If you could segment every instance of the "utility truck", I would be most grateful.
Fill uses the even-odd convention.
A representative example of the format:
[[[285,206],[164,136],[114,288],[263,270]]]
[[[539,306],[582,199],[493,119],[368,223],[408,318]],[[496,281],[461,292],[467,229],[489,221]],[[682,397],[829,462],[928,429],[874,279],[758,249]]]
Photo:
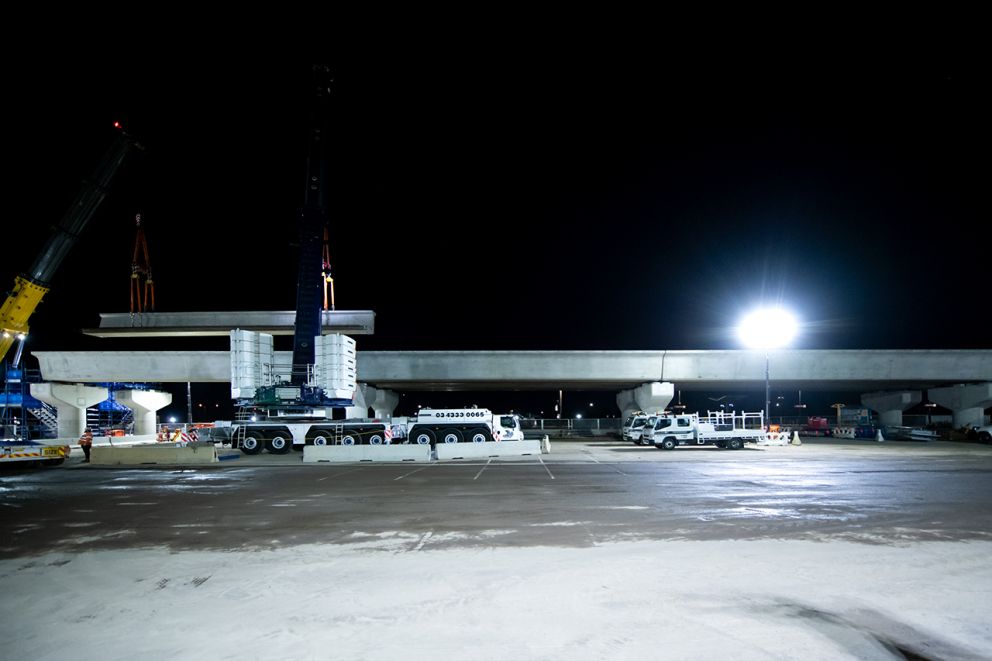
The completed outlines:
[[[645,427],[641,441],[645,444],[652,444],[659,449],[671,450],[681,445],[714,445],[722,449],[740,450],[746,442],[756,442],[766,437],[763,412],[742,413],[707,412],[705,418],[699,414],[662,415],[656,418],[652,428]]]
[[[647,420],[647,414],[643,412],[634,412],[626,418],[621,429],[621,440],[632,440],[630,433],[634,428],[642,429]],[[639,438],[637,444],[639,444]]]

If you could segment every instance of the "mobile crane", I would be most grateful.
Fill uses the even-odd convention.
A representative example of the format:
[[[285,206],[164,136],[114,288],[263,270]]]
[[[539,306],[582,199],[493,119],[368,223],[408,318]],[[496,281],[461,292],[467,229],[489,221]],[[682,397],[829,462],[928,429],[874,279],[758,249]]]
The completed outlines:
[[[359,419],[334,419],[333,411],[352,406],[356,388],[355,341],[345,336],[321,336],[321,303],[327,305],[326,285],[331,282],[327,238],[327,220],[324,205],[325,178],[324,163],[326,125],[329,109],[332,80],[328,66],[313,66],[313,104],[311,109],[304,198],[299,217],[299,255],[295,327],[292,366],[272,365],[272,336],[236,329],[231,331],[232,397],[252,419],[236,421],[232,434],[232,445],[253,456],[265,449],[277,455],[309,445],[389,444],[395,441],[433,446],[436,442],[486,442],[500,436],[499,417],[485,409],[422,410],[416,418],[391,423],[379,420]]]
[[[14,287],[0,308],[0,361],[4,360],[8,352],[15,342],[19,343],[13,364],[5,370],[6,389],[3,410],[5,419],[11,411],[14,400],[22,402],[27,386],[19,366],[25,340],[29,329],[28,322],[32,314],[50,289],[53,276],[106,196],[110,184],[121,167],[134,150],[142,148],[121,126],[119,122],[114,122],[118,135],[93,173],[83,181],[78,194],[57,225],[53,227],[50,236],[29,270],[15,277]],[[68,456],[69,446],[38,443],[23,438],[23,423],[17,430],[11,424],[4,424],[4,440],[0,441],[0,463],[23,462],[60,463]],[[11,398],[9,385],[16,383],[21,391],[19,398]]]
[[[4,359],[10,348],[16,340],[23,341],[28,332],[28,320],[44,296],[50,290],[52,278],[84,228],[106,196],[109,185],[121,166],[134,149],[141,147],[130,135],[123,131],[119,123],[114,123],[119,132],[117,138],[91,176],[84,180],[77,196],[58,224],[54,226],[51,235],[29,271],[16,277],[14,288],[0,308],[0,362]]]

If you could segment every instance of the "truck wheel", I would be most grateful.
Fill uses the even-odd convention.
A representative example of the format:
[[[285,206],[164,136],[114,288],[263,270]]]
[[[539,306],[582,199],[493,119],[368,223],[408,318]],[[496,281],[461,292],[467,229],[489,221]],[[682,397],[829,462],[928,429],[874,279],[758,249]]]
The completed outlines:
[[[491,436],[488,434],[486,429],[477,427],[467,430],[468,439],[474,443],[483,443],[491,440]]]
[[[384,441],[384,438],[382,434],[376,432],[371,435],[368,440],[370,445],[382,445]]]
[[[412,442],[419,445],[430,445],[434,443],[436,439],[433,432],[428,429],[416,429],[410,437]]]
[[[262,451],[264,444],[264,439],[254,435],[246,435],[241,441],[240,448],[243,453],[249,455],[257,455]]]
[[[715,443],[717,447],[721,449],[725,449],[726,447],[726,441],[722,440],[719,440]]]
[[[462,442],[463,438],[461,432],[456,429],[452,429],[448,430],[444,430],[441,435],[441,438],[444,443],[455,443]]]
[[[352,435],[349,434],[342,437],[341,440],[341,444],[344,445],[352,446],[356,444],[356,438]]]
[[[269,452],[273,454],[284,454],[290,451],[292,447],[292,441],[281,434],[277,434],[267,441],[266,446]]]
[[[743,443],[741,439],[737,438],[732,438],[727,441],[727,447],[732,450],[737,450],[742,449]]]
[[[667,450],[671,450],[675,449],[676,445],[676,441],[672,438],[665,438],[661,444],[661,448]]]
[[[313,445],[318,446],[325,446],[329,444],[328,437],[321,434],[313,437]]]

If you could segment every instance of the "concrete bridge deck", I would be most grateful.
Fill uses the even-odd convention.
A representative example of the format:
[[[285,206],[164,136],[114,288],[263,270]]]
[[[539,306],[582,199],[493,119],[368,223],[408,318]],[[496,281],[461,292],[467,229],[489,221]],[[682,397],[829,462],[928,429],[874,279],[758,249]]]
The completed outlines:
[[[763,387],[766,354],[758,350],[692,351],[367,351],[358,353],[358,380],[382,388],[402,390],[513,390],[566,388],[571,389],[607,390],[631,388],[647,382],[668,381],[685,390],[697,390]],[[771,377],[778,388],[800,388],[812,390],[860,390],[934,387],[954,384],[992,381],[992,350],[784,350],[769,352]],[[228,351],[100,351],[96,352],[42,351],[31,354],[38,358],[44,380],[72,382],[230,382],[230,368]],[[291,363],[291,352],[276,352],[274,361]]]

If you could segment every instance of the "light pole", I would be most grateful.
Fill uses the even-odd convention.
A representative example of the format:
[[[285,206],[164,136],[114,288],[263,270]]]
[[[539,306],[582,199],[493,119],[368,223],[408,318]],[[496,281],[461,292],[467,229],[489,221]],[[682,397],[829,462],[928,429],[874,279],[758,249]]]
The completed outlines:
[[[794,317],[788,312],[780,308],[763,308],[754,311],[745,316],[738,328],[738,334],[743,343],[750,348],[764,350],[765,362],[765,424],[767,429],[770,425],[770,350],[788,345],[796,334],[797,324]]]

